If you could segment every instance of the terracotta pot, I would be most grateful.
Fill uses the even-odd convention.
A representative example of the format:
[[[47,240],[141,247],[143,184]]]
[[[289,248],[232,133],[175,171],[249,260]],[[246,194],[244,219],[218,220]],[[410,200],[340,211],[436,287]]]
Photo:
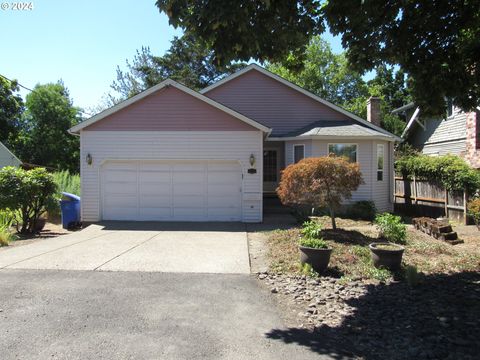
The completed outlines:
[[[300,254],[300,260],[302,264],[309,263],[316,272],[321,273],[326,270],[328,266],[332,250],[333,249],[320,249],[307,247],[299,246]]]
[[[393,271],[400,269],[404,248],[403,246],[392,243],[384,242],[382,243],[373,243],[369,245],[374,266],[378,268],[383,267]],[[380,246],[388,246],[388,249],[382,248]]]

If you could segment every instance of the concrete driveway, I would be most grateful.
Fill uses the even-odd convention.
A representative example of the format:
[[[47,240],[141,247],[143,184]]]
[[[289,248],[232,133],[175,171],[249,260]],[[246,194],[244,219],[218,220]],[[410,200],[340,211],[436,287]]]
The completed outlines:
[[[0,269],[34,269],[126,271],[172,272],[244,274],[250,272],[247,238],[244,224],[236,223],[172,223],[107,222],[97,225],[92,225],[81,231],[51,239],[42,240],[26,245],[3,249],[0,252]]]

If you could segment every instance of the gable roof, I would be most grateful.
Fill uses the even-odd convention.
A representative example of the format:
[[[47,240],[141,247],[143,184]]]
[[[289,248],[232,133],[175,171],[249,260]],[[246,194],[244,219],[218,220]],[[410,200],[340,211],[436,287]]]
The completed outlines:
[[[210,91],[236,78],[241,76],[250,71],[255,70],[281,83],[326,106],[342,114],[343,114],[365,126],[377,131],[387,137],[397,141],[401,141],[401,139],[395,135],[378,126],[377,126],[342,108],[327,101],[291,82],[271,72],[256,64],[251,64],[240,70],[199,91],[201,94],[205,94]]]
[[[101,112],[98,114],[72,127],[69,132],[73,134],[78,134],[79,131],[125,108],[152,94],[170,86],[171,86],[196,98],[246,123],[257,129],[269,134],[271,129],[219,103],[171,79],[166,79],[160,83],[114,106]]]
[[[14,155],[1,141],[0,143],[0,151],[2,151],[8,155],[9,157],[10,155],[10,159],[13,160],[18,163],[18,165],[22,164],[23,162]],[[0,157],[1,159],[1,155]],[[0,165],[1,167],[1,163]]]

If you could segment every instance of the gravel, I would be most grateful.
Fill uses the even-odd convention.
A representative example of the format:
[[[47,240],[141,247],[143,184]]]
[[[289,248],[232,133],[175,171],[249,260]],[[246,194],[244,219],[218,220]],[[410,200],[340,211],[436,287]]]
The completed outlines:
[[[477,359],[480,348],[478,337],[480,330],[480,274],[471,272],[445,275],[426,276],[420,284],[411,289],[405,282],[376,283],[365,283],[361,280],[345,281],[329,277],[313,278],[302,275],[288,275],[264,273],[258,274],[258,279],[271,291],[283,308],[294,314],[295,329],[291,329],[289,336],[296,331],[301,332],[303,337],[308,332],[311,339],[307,344],[317,351],[320,343],[323,351],[331,344],[332,350],[342,344],[351,358],[385,359]],[[276,337],[287,337],[287,335],[276,333]]]

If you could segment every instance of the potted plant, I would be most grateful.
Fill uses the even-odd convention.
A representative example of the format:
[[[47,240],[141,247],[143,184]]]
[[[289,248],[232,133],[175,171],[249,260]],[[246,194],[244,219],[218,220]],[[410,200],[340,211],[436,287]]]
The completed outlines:
[[[377,215],[375,219],[376,226],[380,231],[380,237],[385,240],[375,243],[370,244],[369,247],[374,266],[378,268],[383,267],[394,271],[400,268],[403,255],[405,248],[398,244],[404,244],[406,240],[406,227],[399,216],[387,213]]]
[[[321,225],[312,220],[304,223],[302,230],[302,237],[299,244],[300,256],[300,261],[303,266],[306,263],[310,264],[314,271],[322,273],[328,266],[332,250],[325,241],[321,237]]]

